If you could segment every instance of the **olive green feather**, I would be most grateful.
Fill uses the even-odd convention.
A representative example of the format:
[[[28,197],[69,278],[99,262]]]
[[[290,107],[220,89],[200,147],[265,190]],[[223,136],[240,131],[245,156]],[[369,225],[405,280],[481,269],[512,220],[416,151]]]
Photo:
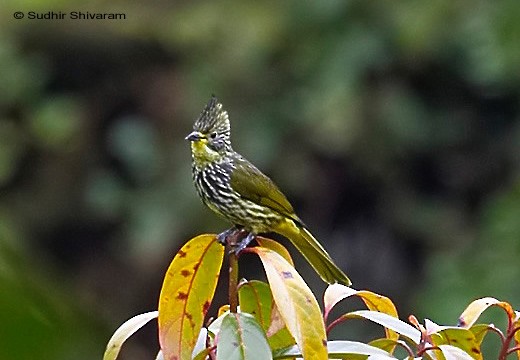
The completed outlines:
[[[274,182],[249,162],[241,158],[234,159],[235,168],[231,175],[231,186],[240,196],[253,202],[267,207],[275,211],[284,216],[300,222],[291,205],[285,196],[274,183]]]

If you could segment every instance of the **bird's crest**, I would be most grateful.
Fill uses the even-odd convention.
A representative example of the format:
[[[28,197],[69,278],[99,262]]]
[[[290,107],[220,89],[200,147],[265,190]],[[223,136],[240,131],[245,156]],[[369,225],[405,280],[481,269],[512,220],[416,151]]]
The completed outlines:
[[[227,112],[223,108],[221,103],[219,103],[218,99],[213,95],[199,117],[195,122],[194,126],[194,130],[198,131],[204,134],[207,134],[211,132],[216,132],[220,134],[230,134],[230,125],[229,118]]]

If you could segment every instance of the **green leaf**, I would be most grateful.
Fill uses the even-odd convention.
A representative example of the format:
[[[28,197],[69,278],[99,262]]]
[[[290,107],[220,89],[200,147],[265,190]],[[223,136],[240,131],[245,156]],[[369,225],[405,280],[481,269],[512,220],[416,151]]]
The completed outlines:
[[[264,282],[252,280],[241,284],[238,291],[240,308],[241,312],[252,314],[265,331],[269,328],[272,305],[272,295],[268,284]]]
[[[194,357],[193,356],[193,360],[204,360],[208,359],[208,355],[210,354],[213,349],[211,348],[205,348],[204,350],[200,352]]]
[[[273,349],[278,349],[287,347],[295,344],[294,340],[286,328],[277,308],[273,301],[271,290],[267,283],[253,280],[240,285],[239,292],[239,296],[240,312],[251,313],[262,327],[268,338],[269,345]]]
[[[214,234],[196,236],[186,243],[179,251],[168,268],[161,291],[159,301],[159,340],[165,359],[186,359],[191,358],[193,350],[197,341],[205,316],[213,298],[223,259],[224,247],[217,242]]]
[[[354,359],[354,355],[360,355],[362,359],[368,356],[376,356],[382,359],[395,359],[395,357],[391,356],[388,352],[373,346],[359,342],[353,341],[329,341],[327,344],[328,357],[336,359]],[[298,347],[295,346],[288,349],[285,349],[274,354],[274,359],[284,359],[288,358],[301,357],[303,356]]]
[[[217,350],[217,360],[232,360],[238,359],[256,360],[272,359],[272,354],[270,349],[264,332],[261,327],[252,315],[244,313],[229,313],[224,317],[218,337]]]
[[[483,359],[479,344],[476,339],[474,333],[467,329],[456,327],[443,327],[440,331],[431,334],[432,344],[437,346],[446,345],[452,345],[464,351],[471,359],[481,360]]]
[[[482,342],[484,338],[494,325],[486,324],[477,324],[472,326],[469,330],[474,334],[476,342],[480,345]]]
[[[291,334],[301,350],[304,358],[321,359],[327,359],[325,327],[318,303],[310,289],[295,269],[280,255],[272,250],[260,247],[249,248],[249,251],[254,252],[259,256],[263,264],[270,285],[274,300],[279,310],[281,316]]]
[[[124,342],[132,335],[151,320],[157,318],[159,312],[155,311],[152,311],[135,316],[123,323],[114,333],[108,343],[102,360],[115,360],[119,353]]]
[[[327,319],[330,312],[337,303],[346,298],[352,296],[357,296],[361,298],[369,310],[381,312],[389,315],[398,318],[396,307],[390,299],[384,296],[365,290],[358,290],[339,284],[333,284],[328,286],[324,295],[324,318]],[[385,327],[385,331],[387,338],[396,340],[400,337],[397,333]]]
[[[375,311],[365,310],[359,310],[342,315],[341,318],[356,318],[361,317],[372,321],[396,332],[403,336],[407,337],[416,344],[419,344],[421,339],[421,332],[410,325],[394,317],[387,314]]]
[[[394,350],[395,350],[396,346],[407,346],[407,344],[402,340],[397,340],[385,338],[379,338],[381,339],[376,339],[369,342],[368,341],[368,345],[381,349],[391,354],[393,354]]]

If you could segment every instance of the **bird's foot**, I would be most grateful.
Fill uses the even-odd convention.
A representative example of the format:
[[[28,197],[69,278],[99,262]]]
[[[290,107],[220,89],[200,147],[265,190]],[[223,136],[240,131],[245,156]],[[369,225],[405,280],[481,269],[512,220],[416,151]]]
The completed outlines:
[[[237,234],[235,233],[241,230],[236,227],[232,227],[232,228],[226,230],[217,235],[217,240],[220,244],[225,245],[227,244],[227,241],[228,237]]]
[[[256,235],[255,233],[249,232],[246,237],[241,240],[241,241],[237,243],[234,249],[235,255],[239,255],[249,244],[253,240],[255,239]]]

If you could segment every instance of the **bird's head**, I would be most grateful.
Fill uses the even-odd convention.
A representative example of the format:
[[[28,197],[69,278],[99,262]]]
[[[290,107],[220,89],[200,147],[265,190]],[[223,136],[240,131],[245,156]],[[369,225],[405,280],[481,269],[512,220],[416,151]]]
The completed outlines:
[[[185,138],[191,142],[192,155],[194,160],[202,165],[215,161],[217,161],[225,156],[227,152],[231,151],[230,134],[230,124],[227,112],[222,109],[222,105],[214,95],[212,97],[194,124],[193,131]]]

